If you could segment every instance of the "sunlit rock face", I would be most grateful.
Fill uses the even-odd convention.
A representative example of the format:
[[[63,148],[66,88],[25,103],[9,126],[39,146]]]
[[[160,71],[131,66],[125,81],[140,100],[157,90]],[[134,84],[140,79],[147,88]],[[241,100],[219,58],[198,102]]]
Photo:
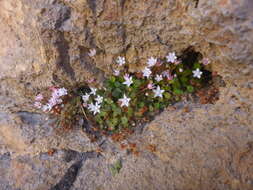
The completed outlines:
[[[115,145],[106,142],[104,157],[90,158],[77,167],[80,175],[70,178],[73,182],[67,185],[73,190],[86,189],[230,189],[253,189],[253,172],[250,167],[252,163],[253,116],[253,42],[253,2],[249,0],[153,0],[146,1],[123,0],[1,0],[0,5],[0,147],[0,169],[0,189],[48,189],[61,186],[61,181],[71,165],[80,161],[78,156],[68,162],[64,159],[65,151],[70,149],[79,153],[95,150],[97,145],[92,144],[86,136],[77,129],[63,137],[53,131],[50,121],[33,107],[35,95],[53,85],[71,87],[93,77],[100,81],[112,72],[112,65],[118,56],[125,56],[132,70],[138,70],[146,63],[148,56],[163,57],[173,50],[179,55],[185,50],[190,47],[211,60],[210,69],[222,76],[227,86],[220,88],[220,100],[213,105],[189,104],[190,112],[184,113],[185,102],[176,106],[176,110],[168,109],[147,126],[142,134],[136,134],[132,138],[144,152],[138,158],[119,151],[115,154]],[[112,177],[108,168],[114,158],[120,158],[124,161],[122,170],[116,178]],[[145,149],[145,143],[157,144],[157,151],[152,154]],[[51,148],[59,151],[52,157],[41,154]],[[91,49],[96,49],[96,55],[92,57],[88,55]],[[94,173],[99,174],[95,181]],[[47,173],[55,172],[53,177]],[[37,180],[41,175],[43,180]]]

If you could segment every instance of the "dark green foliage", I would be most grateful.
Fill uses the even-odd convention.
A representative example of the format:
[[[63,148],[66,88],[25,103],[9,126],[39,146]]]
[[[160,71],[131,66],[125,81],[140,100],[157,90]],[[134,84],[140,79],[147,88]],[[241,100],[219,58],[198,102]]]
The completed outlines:
[[[204,81],[206,77],[203,73],[201,79],[193,78],[193,71],[198,68],[202,71],[204,71],[203,65],[197,62],[193,63],[185,63],[183,62],[179,64],[165,63],[152,67],[152,76],[149,78],[140,77],[135,73],[128,73],[125,69],[120,76],[112,76],[105,80],[104,85],[105,88],[98,90],[97,95],[103,96],[104,100],[101,105],[100,112],[94,116],[87,108],[84,108],[87,115],[94,120],[101,129],[111,132],[118,132],[122,129],[131,127],[133,123],[141,122],[144,118],[148,119],[167,106],[172,104],[180,100],[182,96],[186,95],[188,93],[192,93],[204,86]],[[152,89],[148,89],[146,85],[152,83],[156,89],[157,86],[164,90],[163,97],[154,97],[154,93]],[[173,79],[164,77],[162,81],[157,82],[154,76],[164,74],[164,71],[170,71],[170,75],[175,77]],[[128,107],[124,106],[122,108],[120,100],[124,94],[131,99]],[[122,83],[125,81],[124,76],[126,74],[132,75],[133,82],[129,87]],[[86,104],[95,103],[96,96],[92,95]],[[84,94],[89,91],[85,90],[81,93]]]

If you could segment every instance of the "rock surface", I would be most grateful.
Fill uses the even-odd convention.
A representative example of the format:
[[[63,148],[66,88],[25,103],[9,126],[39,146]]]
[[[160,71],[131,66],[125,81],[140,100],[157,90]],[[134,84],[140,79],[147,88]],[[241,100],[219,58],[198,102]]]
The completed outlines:
[[[253,104],[253,43],[253,4],[251,0],[153,0],[148,1],[120,0],[1,0],[0,4],[0,163],[0,190],[41,190],[50,189],[54,190],[119,189],[194,189],[249,190],[253,189]],[[113,62],[118,55],[125,55],[132,69],[138,71],[150,56],[164,57],[169,51],[176,51],[179,55],[190,46],[211,60],[211,69],[221,75],[227,86],[220,88],[220,99],[213,105],[201,105],[196,103],[182,102],[166,110],[140,132],[136,132],[128,141],[135,144],[140,154],[136,155],[130,153],[108,139],[103,139],[93,144],[79,127],[66,134],[55,133],[53,120],[33,108],[34,95],[52,85],[73,86],[93,77],[100,81],[112,72]],[[109,170],[117,160],[122,160],[122,169],[114,177]],[[88,56],[89,50],[94,48],[98,53],[92,58]],[[99,147],[104,151],[100,154],[96,153]]]

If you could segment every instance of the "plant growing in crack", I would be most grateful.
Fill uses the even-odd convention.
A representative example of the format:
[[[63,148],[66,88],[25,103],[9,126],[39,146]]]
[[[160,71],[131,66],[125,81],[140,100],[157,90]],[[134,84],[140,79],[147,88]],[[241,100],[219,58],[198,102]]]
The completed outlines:
[[[60,116],[58,122],[59,126],[66,128],[70,128],[83,114],[84,119],[90,123],[95,129],[100,131],[104,134],[114,134],[129,129],[133,128],[148,121],[167,106],[179,101],[185,95],[196,92],[208,84],[205,83],[210,79],[210,72],[205,71],[205,66],[209,64],[209,60],[205,58],[200,62],[196,61],[189,64],[177,57],[175,52],[171,52],[163,59],[159,59],[155,57],[150,57],[145,66],[141,71],[133,73],[128,71],[128,65],[124,56],[118,56],[115,62],[117,68],[111,76],[105,80],[103,88],[91,87],[85,85],[75,90],[55,87],[51,88],[51,95],[46,99],[41,93],[36,96],[35,106],[47,112],[53,113]]]

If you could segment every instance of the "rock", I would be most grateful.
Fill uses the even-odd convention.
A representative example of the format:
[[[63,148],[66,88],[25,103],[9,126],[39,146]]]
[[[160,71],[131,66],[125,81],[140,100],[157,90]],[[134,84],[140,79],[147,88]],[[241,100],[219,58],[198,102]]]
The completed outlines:
[[[253,116],[253,65],[253,44],[249,42],[253,41],[253,2],[249,0],[208,0],[154,1],[75,0],[1,0],[0,5],[0,153],[0,189],[6,190],[63,189],[81,190],[86,189],[238,189],[253,189],[252,163]],[[136,133],[127,140],[136,143],[139,154],[135,156],[106,139],[93,144],[78,126],[72,131],[64,134],[56,134],[54,120],[34,108],[34,96],[39,92],[45,91],[52,85],[73,87],[94,76],[100,84],[112,70],[114,61],[117,56],[126,56],[132,70],[139,70],[150,56],[163,57],[170,51],[175,51],[179,55],[190,47],[211,60],[210,70],[218,73],[227,85],[220,88],[219,100],[213,105],[200,105],[196,103],[182,102],[176,105],[173,110],[171,106],[144,128],[143,133]],[[109,169],[111,164],[119,158],[122,162],[122,168],[116,176],[112,176]],[[96,152],[99,146],[103,147],[102,155],[84,159],[83,155]],[[89,49],[96,49],[97,54],[92,58],[88,56]],[[57,151],[52,155],[47,155],[52,150]]]

